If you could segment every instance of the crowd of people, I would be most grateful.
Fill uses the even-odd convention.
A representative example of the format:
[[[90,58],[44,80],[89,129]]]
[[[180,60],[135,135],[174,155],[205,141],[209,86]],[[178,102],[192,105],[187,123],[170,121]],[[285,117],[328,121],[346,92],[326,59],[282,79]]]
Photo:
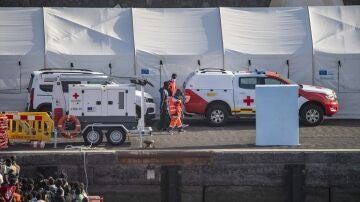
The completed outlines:
[[[0,202],[86,202],[88,197],[85,191],[84,184],[79,182],[69,182],[65,173],[63,172],[60,173],[57,178],[51,177],[45,177],[41,174],[37,174],[35,178],[25,178],[20,175],[20,166],[16,162],[16,157],[12,155],[12,157],[4,160],[0,160]]]
[[[183,103],[185,102],[185,98],[181,90],[176,88],[176,79],[177,75],[172,73],[171,79],[163,83],[163,87],[159,89],[161,98],[160,105],[160,119],[158,129],[162,131],[168,131],[170,135],[174,133],[173,132],[176,128],[180,132],[184,132],[184,127],[186,126],[183,122],[184,113],[183,112]]]

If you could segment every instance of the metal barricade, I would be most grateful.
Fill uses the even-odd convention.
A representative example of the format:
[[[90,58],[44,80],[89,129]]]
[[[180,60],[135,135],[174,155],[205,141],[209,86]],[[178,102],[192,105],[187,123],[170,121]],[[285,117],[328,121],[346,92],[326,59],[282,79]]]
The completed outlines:
[[[54,123],[50,116],[45,112],[19,112],[17,113],[5,113],[8,119],[8,139],[18,139],[34,141],[49,141],[54,128]]]

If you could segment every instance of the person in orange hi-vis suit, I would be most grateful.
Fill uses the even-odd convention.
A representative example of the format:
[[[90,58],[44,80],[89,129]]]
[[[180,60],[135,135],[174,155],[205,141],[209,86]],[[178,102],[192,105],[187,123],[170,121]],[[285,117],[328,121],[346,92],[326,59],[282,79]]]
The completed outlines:
[[[173,96],[175,95],[176,91],[176,79],[177,75],[174,73],[173,75],[172,73],[171,80],[167,81],[169,82],[169,87],[170,95]]]
[[[176,128],[180,131],[178,132],[184,132],[183,128],[182,119],[182,107],[181,100],[176,100],[174,104],[175,106],[175,113],[171,115],[171,119],[169,131],[170,134],[173,134],[173,129]]]

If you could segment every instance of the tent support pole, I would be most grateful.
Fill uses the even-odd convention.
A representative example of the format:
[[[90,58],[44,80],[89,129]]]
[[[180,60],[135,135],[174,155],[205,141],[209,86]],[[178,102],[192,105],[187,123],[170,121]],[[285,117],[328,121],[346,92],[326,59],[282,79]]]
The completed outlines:
[[[289,80],[290,78],[290,67],[289,60],[286,61],[287,67],[287,76]]]
[[[160,89],[162,86],[162,69],[163,63],[161,59],[160,62],[160,68],[159,69],[160,73],[159,71],[160,76],[159,83],[160,81],[159,85],[160,83]]]
[[[21,90],[22,86],[22,71],[20,70],[22,70],[21,66],[22,66],[21,60],[18,61],[19,69],[19,74],[20,72],[19,79],[20,83],[19,84],[19,93],[21,93],[22,89]]]

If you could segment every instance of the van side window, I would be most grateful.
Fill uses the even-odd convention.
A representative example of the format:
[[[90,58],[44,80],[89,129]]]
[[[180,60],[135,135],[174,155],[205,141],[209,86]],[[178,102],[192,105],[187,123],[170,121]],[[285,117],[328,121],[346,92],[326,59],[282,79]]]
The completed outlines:
[[[46,92],[53,92],[53,85],[51,84],[52,85],[47,84],[43,84],[39,86],[40,90]]]
[[[266,85],[278,85],[283,84],[281,81],[273,78],[265,78],[264,83]]]
[[[61,82],[62,84],[62,88],[64,93],[68,93],[69,89],[69,84],[81,84],[81,81],[63,81]]]
[[[32,72],[31,76],[28,87],[27,89],[30,94],[31,90],[34,78],[34,74]]]
[[[124,106],[124,102],[125,100],[124,99],[125,95],[124,97],[124,92],[119,92],[119,109],[124,109],[125,108]]]
[[[104,85],[107,84],[107,80],[94,80],[96,81],[92,80],[90,81],[86,81],[87,84],[100,84]]]
[[[258,82],[257,79],[258,81],[257,77],[240,77],[239,80],[239,87],[245,89],[255,89],[255,87]]]

